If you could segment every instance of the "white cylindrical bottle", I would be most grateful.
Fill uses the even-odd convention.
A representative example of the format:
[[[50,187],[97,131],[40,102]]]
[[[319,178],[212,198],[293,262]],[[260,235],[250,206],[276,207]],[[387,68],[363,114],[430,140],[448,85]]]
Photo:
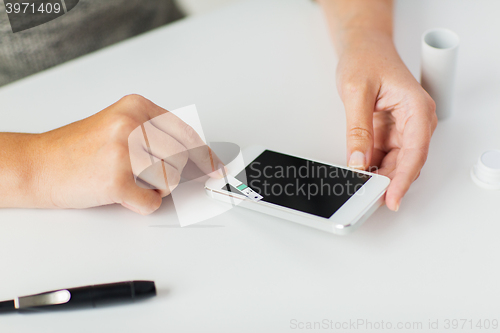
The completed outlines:
[[[452,112],[454,99],[455,77],[457,59],[459,43],[459,36],[449,29],[440,29],[427,30],[422,37],[421,70],[421,85],[426,90],[436,103],[436,113],[439,120],[447,118]]]
[[[478,186],[489,189],[500,189],[500,150],[490,150],[483,153],[478,160],[471,170],[471,176],[473,180]]]

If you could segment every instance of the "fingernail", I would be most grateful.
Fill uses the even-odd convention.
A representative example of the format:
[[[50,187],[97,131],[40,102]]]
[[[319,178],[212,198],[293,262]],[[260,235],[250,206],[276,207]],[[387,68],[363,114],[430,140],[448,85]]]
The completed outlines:
[[[396,206],[394,210],[394,212],[397,212],[399,210],[401,201],[398,201],[396,204]]]
[[[364,169],[366,162],[365,156],[362,152],[358,151],[355,151],[351,154],[349,162],[349,167],[359,169]]]

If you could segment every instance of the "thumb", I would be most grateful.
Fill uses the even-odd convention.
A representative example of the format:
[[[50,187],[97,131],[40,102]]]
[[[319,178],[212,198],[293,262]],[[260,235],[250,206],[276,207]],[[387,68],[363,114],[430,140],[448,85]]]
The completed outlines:
[[[121,205],[125,207],[142,215],[148,215],[152,213],[157,210],[160,206],[162,202],[162,198],[160,193],[156,190],[143,188],[134,183],[129,183],[122,188],[122,196]]]
[[[365,170],[370,164],[374,144],[373,121],[373,114],[375,106],[376,94],[366,91],[355,89],[343,96],[343,100],[346,112],[347,138],[347,158],[349,167]]]

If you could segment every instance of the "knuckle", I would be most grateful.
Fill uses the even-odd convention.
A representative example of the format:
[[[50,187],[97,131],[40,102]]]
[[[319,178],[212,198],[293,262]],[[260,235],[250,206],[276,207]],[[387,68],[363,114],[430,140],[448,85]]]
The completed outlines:
[[[340,90],[340,94],[342,98],[342,99],[347,98],[361,94],[365,94],[369,89],[369,83],[366,81],[361,81],[357,80],[347,79],[341,85]]]
[[[136,94],[130,94],[125,96],[120,99],[120,102],[130,107],[139,107],[143,106],[147,103],[147,99],[140,95]]]
[[[109,122],[107,132],[111,137],[124,137],[128,138],[129,136],[139,125],[134,119],[125,114],[121,114],[113,116]]]
[[[358,141],[361,142],[370,141],[373,139],[373,135],[371,131],[365,128],[361,127],[354,127],[349,129],[348,133],[348,137],[352,140]]]

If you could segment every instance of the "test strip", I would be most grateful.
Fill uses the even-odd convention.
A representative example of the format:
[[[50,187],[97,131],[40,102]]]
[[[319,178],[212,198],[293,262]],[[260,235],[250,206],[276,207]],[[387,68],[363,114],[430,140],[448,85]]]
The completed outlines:
[[[248,198],[253,201],[260,201],[264,197],[259,194],[243,183],[234,177],[230,175],[227,175],[227,179],[229,184],[235,188],[240,192],[246,196]]]

